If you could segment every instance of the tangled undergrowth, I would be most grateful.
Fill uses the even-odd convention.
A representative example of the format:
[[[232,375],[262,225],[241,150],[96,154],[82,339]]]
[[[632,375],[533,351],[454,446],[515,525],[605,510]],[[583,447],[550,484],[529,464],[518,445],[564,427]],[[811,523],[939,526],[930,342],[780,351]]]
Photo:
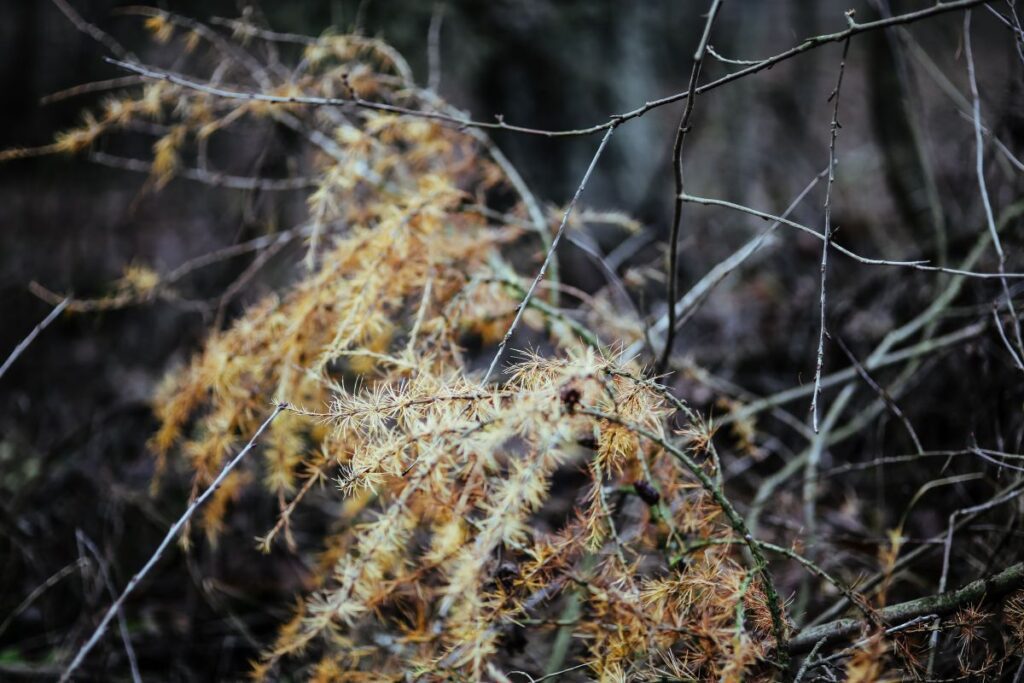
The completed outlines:
[[[302,553],[290,532],[290,518],[313,487],[334,485],[339,505],[321,546],[314,586],[253,671],[258,678],[307,664],[311,680],[377,680],[417,675],[428,679],[506,677],[525,648],[548,655],[553,672],[580,659],[601,680],[668,676],[739,680],[763,671],[785,629],[778,597],[758,568],[747,569],[733,546],[743,523],[718,493],[707,428],[677,400],[599,342],[601,329],[589,330],[548,304],[558,281],[549,279],[524,319],[554,355],[528,354],[512,364],[501,386],[482,385],[479,357],[464,348],[497,343],[511,325],[528,285],[503,259],[503,248],[533,236],[528,218],[502,214],[489,206],[522,187],[505,160],[483,136],[434,121],[364,108],[322,109],[226,99],[171,82],[154,82],[110,99],[79,128],[60,135],[51,152],[94,150],[103,138],[144,126],[162,125],[150,171],[155,190],[174,178],[211,138],[239,126],[272,122],[300,132],[310,147],[309,250],[299,278],[287,290],[252,307],[226,330],[212,332],[201,354],[168,378],[155,403],[162,426],[151,442],[162,463],[179,453],[194,472],[194,492],[204,490],[265,417],[271,398],[295,406],[272,422],[259,464],[229,477],[201,512],[201,527],[214,543],[243,487],[261,487],[280,504],[280,520],[258,543],[266,550],[279,541]],[[353,97],[435,112],[445,105],[414,86],[400,57],[379,42],[354,36],[325,36],[304,47],[300,71],[288,75],[238,59],[232,44],[177,17],[153,11],[146,25],[162,43],[183,28],[183,49],[198,56],[205,38],[219,61],[208,81],[245,74],[264,94]],[[111,297],[72,305],[84,311],[119,306],[150,296],[163,285],[154,271],[135,266]],[[680,408],[696,421],[686,426],[694,452],[683,452],[669,424]],[[585,472],[563,501],[549,500],[552,476]],[[621,345],[641,338],[639,323],[617,320],[614,340]],[[585,653],[574,652],[570,635],[585,642]]]
[[[543,215],[509,163],[483,133],[448,121],[459,113],[416,84],[400,55],[378,40],[344,34],[310,38],[274,33],[237,21],[230,38],[186,17],[137,8],[156,41],[174,46],[183,76],[140,78],[46,148],[6,154],[77,153],[124,166],[127,162],[102,150],[128,132],[159,132],[147,167],[153,192],[178,176],[219,184],[308,190],[308,221],[280,237],[307,240],[308,248],[290,284],[251,307],[225,329],[215,327],[191,363],[170,375],[154,401],[161,427],[150,443],[160,462],[154,482],[184,463],[193,478],[193,498],[208,487],[279,401],[292,406],[274,420],[261,444],[261,455],[227,478],[198,516],[206,540],[215,545],[245,491],[276,507],[278,520],[257,542],[264,552],[279,547],[315,559],[306,592],[252,670],[257,679],[304,675],[310,680],[509,680],[540,660],[548,673],[583,670],[597,680],[752,680],[777,678],[787,669],[792,628],[764,552],[784,556],[854,604],[874,630],[854,648],[848,680],[874,680],[890,671],[922,668],[912,626],[891,643],[882,637],[884,588],[867,601],[797,551],[756,540],[725,494],[712,428],[620,349],[645,343],[643,321],[611,309],[610,293],[585,298],[568,314],[558,306],[559,297],[575,295],[551,273],[532,298],[529,275],[539,266],[523,255],[551,247],[553,217]],[[213,144],[242,130],[284,128],[299,141],[289,177],[251,179],[210,170]],[[174,295],[175,279],[136,264],[108,297],[71,303],[69,310],[102,310]],[[499,384],[488,383],[485,367],[525,303],[524,322],[512,342],[537,348],[510,361]],[[955,618],[967,666],[981,671],[991,663],[972,661],[974,635],[994,615],[961,610]],[[293,524],[311,497],[331,501],[307,512],[324,517],[322,538],[293,534]],[[294,49],[296,65],[257,61],[246,48],[253,42]],[[346,99],[349,105],[323,108],[224,93]],[[891,572],[899,552],[898,534],[880,564]],[[1019,592],[999,619],[1021,619]]]

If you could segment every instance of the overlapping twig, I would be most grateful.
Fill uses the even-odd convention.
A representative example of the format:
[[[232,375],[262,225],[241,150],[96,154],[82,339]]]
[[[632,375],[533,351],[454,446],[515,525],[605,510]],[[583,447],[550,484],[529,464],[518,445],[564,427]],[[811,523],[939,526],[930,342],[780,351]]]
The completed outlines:
[[[74,673],[81,665],[89,653],[102,638],[110,623],[119,612],[128,597],[158,562],[167,548],[176,538],[195,513],[217,490],[231,472],[246,456],[266,429],[281,412],[287,409],[289,405],[281,403],[277,405],[271,414],[260,426],[246,445],[222,470],[206,489],[192,501],[180,517],[170,528],[164,538],[144,566],[133,576],[124,589],[107,611],[89,638],[77,651],[74,657],[64,670],[60,678],[61,683],[71,680]]]

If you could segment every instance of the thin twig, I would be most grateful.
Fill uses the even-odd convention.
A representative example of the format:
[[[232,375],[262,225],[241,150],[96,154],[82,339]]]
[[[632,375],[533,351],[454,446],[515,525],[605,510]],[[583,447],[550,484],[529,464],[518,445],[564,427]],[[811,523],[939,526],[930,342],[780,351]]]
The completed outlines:
[[[901,38],[909,48],[911,54],[941,91],[953,101],[957,108],[959,115],[969,122],[973,124],[974,118],[971,112],[972,106],[968,100],[950,80],[918,42],[915,41],[909,31],[902,29],[897,29]],[[986,127],[982,123],[982,130],[993,142],[1009,163],[1020,171],[1024,171],[1024,164],[1011,152],[1007,146]]]
[[[925,453],[922,444],[915,430],[907,417],[899,407],[888,391],[874,380],[841,338],[837,336],[835,340],[861,378],[883,401],[889,409],[904,425],[919,455]]]
[[[710,270],[675,303],[677,331],[690,318],[700,304],[707,299],[712,290],[737,268],[761,248],[780,225],[780,221],[776,221]],[[801,191],[781,214],[781,218],[787,218],[827,173],[827,168],[813,178]],[[664,333],[668,326],[668,313],[661,316],[650,328],[650,332],[656,335]],[[639,352],[643,342],[635,342],[623,352],[623,358],[631,358]],[[613,260],[611,254],[607,260]]]
[[[42,331],[52,323],[70,303],[71,299],[69,297],[59,301],[50,312],[25,338],[22,342],[18,344],[5,361],[0,367],[0,379],[4,375],[17,359]]]
[[[123,60],[135,60],[134,54],[124,48],[121,44],[108,34],[86,20],[65,0],[52,0],[53,3],[66,18],[81,32],[86,34],[105,47],[113,54]]]
[[[756,570],[761,578],[773,624],[774,635],[782,666],[785,668],[788,658],[786,627],[781,599],[777,591],[762,549],[762,544],[753,537],[743,519],[721,489],[709,476],[699,464],[684,451],[644,426],[613,413],[609,413],[592,408],[579,408],[580,413],[615,423],[659,446],[674,457],[694,476],[724,514],[729,524],[749,550]]]
[[[937,272],[981,279],[1024,279],[1024,273],[990,273],[927,265],[927,260],[902,261],[870,258],[862,256],[830,240],[830,248],[863,264],[880,266],[901,267],[930,272]],[[776,221],[811,235],[820,240],[824,240],[824,236],[816,230],[805,225],[746,206],[722,200],[685,194],[684,201],[711,206],[718,206],[749,214],[767,221]]]
[[[516,674],[524,675],[531,683],[541,683],[541,682],[552,678],[556,678],[564,674],[589,666],[595,662],[590,661],[586,661],[576,665],[544,675],[539,678],[534,678],[524,671],[515,670],[509,672],[509,675]]]
[[[1006,256],[1000,240],[984,175],[984,150],[981,126],[980,98],[978,88],[971,39],[971,11],[967,10],[964,17],[964,44],[970,88],[975,138],[975,169],[987,224],[998,259],[999,274],[1005,273]],[[1013,331],[1019,355],[1015,356],[1019,369],[1024,370],[1024,365],[1021,361],[1024,357],[1024,340],[1022,336],[1020,322],[1005,277],[1002,277],[1001,283],[1013,324]]]
[[[886,359],[897,363],[896,357],[906,354],[910,357],[930,352],[943,338],[927,339],[912,347],[891,353],[892,348],[933,324],[959,294],[964,285],[964,277],[952,278],[943,291],[936,296],[926,309],[906,323],[886,334],[865,361],[867,369],[874,369]],[[766,479],[758,491],[748,514],[750,528],[756,528],[757,518],[766,502],[775,490],[793,474],[801,469],[811,455],[807,450],[799,456],[791,459],[777,473]],[[847,385],[832,404],[826,419],[827,429],[821,434],[813,435],[811,450],[824,448],[832,440],[827,437],[834,422],[853,396],[854,386]],[[811,387],[797,387],[756,403],[760,405],[756,411],[748,412],[750,406],[725,416],[720,424],[746,418],[767,407],[772,407],[784,395],[790,397],[806,395]],[[960,264],[962,268],[971,268],[981,257],[991,237],[987,231],[980,234],[974,246]],[[1019,202],[1008,207],[1001,216],[997,227],[1001,230],[1024,211],[1024,203]],[[963,334],[960,339],[978,335],[983,328],[976,324],[953,335]],[[948,334],[942,344],[957,343]],[[855,370],[849,369],[849,378],[855,377]]]
[[[741,66],[749,66],[758,64],[763,60],[745,60],[726,58],[715,50],[713,46],[709,44],[707,47],[707,52],[717,60],[723,63]]]
[[[1000,466],[1006,466],[1007,463],[994,459],[993,455],[1004,458],[1024,460],[1024,454],[998,453],[974,447],[969,449],[953,450],[926,451],[915,453],[880,457],[866,462],[849,463],[826,470],[821,473],[821,477],[833,477],[889,465],[907,464],[919,462],[923,458],[951,458],[968,455],[979,455],[984,454],[988,456],[989,461]]]
[[[861,592],[865,593],[883,581],[888,579],[920,558],[932,552],[943,544],[946,534],[942,533],[929,539],[913,550],[901,556],[891,568],[886,571],[877,572],[873,575],[859,582],[858,587]],[[825,623],[835,618],[847,608],[849,603],[845,596],[840,598],[829,607],[818,614],[806,627],[810,628]],[[955,527],[955,531],[960,530],[973,521],[981,512],[960,515]],[[1024,491],[1024,486],[1018,482],[998,492],[996,499],[1015,491]],[[968,508],[963,508],[958,511],[962,512]]]
[[[93,542],[79,528],[76,532],[77,541],[94,557],[97,564],[97,570],[111,598],[117,600],[117,592],[108,571],[103,557]],[[117,614],[119,632],[129,662],[133,683],[141,683],[142,680],[133,646],[131,640],[123,610],[118,609]]]
[[[273,179],[267,178],[239,176],[209,171],[198,168],[182,168],[175,170],[175,176],[212,186],[240,190],[285,191],[304,189],[316,186],[321,181],[311,177],[304,177]],[[152,173],[152,163],[146,160],[122,157],[101,152],[91,152],[87,157],[89,161],[109,167],[145,174]]]
[[[55,92],[40,98],[39,105],[47,105],[70,98],[90,93],[122,88],[143,84],[145,80],[138,76],[125,76],[85,83]]]
[[[917,344],[893,352],[873,353],[863,364],[869,371],[928,354],[932,352],[976,337],[984,331],[985,327],[984,323],[976,323],[945,335],[925,340]],[[809,395],[813,389],[812,385],[804,384],[787,389],[770,396],[752,401],[741,408],[720,418],[718,425],[723,426],[740,420],[744,420],[764,411]],[[822,380],[822,387],[826,388],[847,383],[858,375],[857,369],[853,366],[826,376]]]
[[[767,542],[757,540],[756,543],[762,548],[771,552],[785,556],[797,562],[812,574],[827,582],[839,591],[845,598],[856,606],[864,615],[866,619],[873,622],[877,621],[869,605],[850,588],[813,561],[790,548]],[[740,544],[745,542],[734,538],[719,539],[713,538],[696,541],[684,547],[682,552],[687,553],[709,546],[718,545],[731,545]]]
[[[684,178],[682,162],[682,154],[696,98],[696,90],[711,30],[721,4],[721,0],[713,0],[711,5],[700,41],[694,54],[685,107],[678,126],[673,146],[673,156],[672,160],[675,192],[672,224],[669,242],[667,275],[668,283],[667,301],[669,305],[668,316],[668,327],[664,347],[655,374],[663,374],[670,358],[676,330],[676,313],[674,304],[678,294],[678,247],[684,187]]]
[[[992,309],[992,315],[994,324],[1000,339],[1014,363],[1019,369],[1024,370],[1024,362],[1016,350],[1007,336],[1002,322],[999,316],[998,305],[994,305]]]
[[[455,125],[461,128],[466,127],[507,130],[549,136],[559,136],[558,133],[505,124],[501,119],[495,123],[473,121],[434,111],[418,110],[390,104],[366,100],[355,94],[350,98],[299,96],[280,96],[257,92],[229,89],[193,80],[177,74],[152,68],[138,63],[108,58],[104,60],[113,65],[148,79],[168,82],[186,88],[225,99],[274,104],[297,104],[334,107],[353,106],[370,110],[434,120]],[[619,124],[616,119],[585,134],[606,130],[612,130]],[[584,133],[573,132],[572,136]]]
[[[509,124],[499,117],[495,122],[466,119],[433,112],[425,112],[358,99],[350,100],[338,98],[304,97],[281,97],[255,93],[225,90],[124,61],[108,60],[115,65],[148,78],[173,82],[179,85],[230,99],[251,100],[283,104],[305,104],[315,106],[335,106],[350,105],[449,122],[457,126],[491,129],[550,137],[569,137],[590,135],[615,128],[625,122],[642,116],[652,110],[688,98],[689,90],[647,102],[633,110],[610,116],[608,121],[579,129],[549,130]],[[900,25],[913,23],[949,12],[965,9],[981,4],[987,0],[957,0],[953,2],[940,3],[920,10],[867,23],[850,23],[845,30],[808,38],[792,48],[696,88],[694,94],[699,95],[734,81],[767,69],[803,53],[830,43],[841,42],[854,35]],[[295,40],[307,44],[315,44],[317,39],[306,36],[293,36]]]
[[[428,48],[427,52],[428,62],[428,72],[427,89],[436,93],[439,88],[442,74],[441,67],[441,33],[446,6],[440,2],[434,5],[428,30]]]
[[[309,477],[293,498],[280,513],[277,521],[270,531],[265,535],[256,539],[258,548],[265,553],[269,553],[274,540],[282,529],[286,529],[286,538],[290,539],[290,532],[287,531],[292,514],[298,505],[310,491],[315,484],[322,482],[326,479],[326,471],[331,466],[329,462],[312,470]]]
[[[944,544],[943,559],[938,591],[942,593],[946,590],[949,572],[954,533],[956,528],[956,520],[958,516],[978,514],[1013,500],[1024,493],[1024,489],[1018,489],[975,506],[954,511],[949,515],[946,536]],[[937,651],[941,618],[937,616],[932,626],[932,630],[929,640],[928,674],[930,678],[934,668],[936,652]]]
[[[848,656],[851,652],[868,644],[878,634],[870,634],[854,642],[850,645],[839,652],[824,658],[810,668],[816,668],[819,666],[823,666],[838,659]],[[911,619],[900,624],[884,629],[883,633],[887,636],[906,631],[911,628],[918,625],[934,619],[936,615],[932,614],[925,614]]]
[[[800,683],[808,670],[810,665],[816,657],[820,649],[826,642],[828,638],[822,637],[814,646],[809,654],[802,663],[794,679],[794,683]]]
[[[101,639],[109,625],[128,597],[159,560],[166,549],[178,535],[181,530],[203,503],[215,493],[229,473],[238,465],[253,447],[264,431],[281,412],[288,408],[288,404],[279,402],[271,414],[261,425],[247,444],[222,470],[205,491],[200,494],[187,508],[178,520],[171,527],[157,548],[143,567],[131,579],[121,594],[110,607],[88,640],[84,643],[60,677],[60,683],[64,683],[69,680],[88,654]]]
[[[4,634],[11,623],[44,593],[65,578],[79,569],[83,569],[89,564],[85,558],[80,558],[74,562],[68,564],[53,574],[29,593],[7,617],[0,624],[0,637]]]
[[[844,44],[836,86],[829,99],[834,99],[833,115],[830,127],[830,137],[828,175],[824,212],[823,244],[820,271],[820,327],[816,359],[814,389],[811,402],[812,428],[816,434],[819,430],[819,399],[821,387],[821,375],[823,366],[825,339],[827,335],[826,320],[826,303],[827,261],[832,229],[831,221],[832,193],[835,177],[835,168],[838,161],[836,157],[836,141],[839,127],[838,115],[841,89],[850,42],[849,37]]]
[[[153,289],[140,293],[130,292],[126,294],[120,293],[111,296],[89,299],[78,299],[68,298],[67,311],[77,313],[82,313],[115,310],[131,306],[143,304],[159,299],[175,302],[177,298],[172,286],[190,273],[213,264],[254,251],[280,249],[293,239],[310,235],[312,228],[311,224],[267,235],[210,252],[186,261],[161,278]],[[51,290],[34,281],[29,284],[29,291],[42,300],[53,305],[59,304],[65,296]],[[223,295],[212,302],[217,303]]]
[[[608,129],[597,149],[577,189],[565,211],[558,229],[548,249],[543,263],[522,301],[518,307],[513,321],[504,335],[488,368],[480,384],[485,385],[490,378],[498,364],[508,343],[519,323],[539,283],[543,279],[567,225],[570,214],[586,186],[599,158],[616,128],[614,126]]]

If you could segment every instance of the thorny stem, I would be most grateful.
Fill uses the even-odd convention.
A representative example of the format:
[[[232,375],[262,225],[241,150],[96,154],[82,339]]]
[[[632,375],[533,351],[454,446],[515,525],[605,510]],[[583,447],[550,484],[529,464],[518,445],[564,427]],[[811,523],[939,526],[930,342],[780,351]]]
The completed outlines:
[[[177,521],[170,528],[160,544],[143,567],[131,579],[121,594],[110,607],[90,637],[80,648],[71,662],[65,669],[60,678],[60,683],[64,683],[69,680],[91,650],[101,639],[109,625],[128,597],[158,562],[164,552],[199,508],[216,492],[230,472],[240,463],[253,447],[262,434],[279,414],[288,408],[288,404],[279,402],[271,414],[261,425],[246,445],[222,470],[205,491],[200,494],[188,507]]]
[[[685,107],[678,126],[673,147],[673,169],[675,189],[673,219],[669,243],[668,262],[668,328],[663,352],[655,374],[663,373],[668,364],[674,340],[676,316],[675,303],[678,293],[678,244],[683,200],[684,180],[682,164],[682,152],[690,124],[690,120],[694,106],[696,89],[711,30],[721,4],[721,0],[713,0],[697,50],[694,54]]]

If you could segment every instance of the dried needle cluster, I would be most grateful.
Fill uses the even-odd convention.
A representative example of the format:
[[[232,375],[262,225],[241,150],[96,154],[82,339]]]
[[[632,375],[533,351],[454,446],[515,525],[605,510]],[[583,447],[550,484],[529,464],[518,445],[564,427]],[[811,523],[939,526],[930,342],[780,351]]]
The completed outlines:
[[[523,195],[507,215],[492,207],[523,191],[507,164],[482,135],[440,121],[357,106],[313,108],[219,96],[195,84],[283,96],[345,97],[429,111],[444,111],[444,102],[412,85],[402,59],[378,41],[354,36],[328,36],[303,43],[299,67],[265,66],[204,25],[162,12],[138,9],[158,42],[179,40],[198,76],[140,83],[114,98],[43,152],[89,152],[95,156],[102,140],[125,131],[160,130],[149,169],[155,189],[179,175],[225,181],[208,170],[208,141],[243,126],[284,126],[308,143],[296,161],[309,169],[308,254],[290,288],[253,306],[226,331],[214,331],[191,363],[168,378],[155,403],[161,426],[151,442],[162,466],[180,454],[194,473],[195,492],[202,491],[263,420],[272,399],[297,407],[276,419],[263,443],[261,462],[230,476],[202,512],[202,528],[215,541],[243,487],[261,485],[279,506],[279,521],[259,542],[265,551],[282,538],[294,552],[322,552],[312,590],[254,668],[259,678],[281,670],[308,674],[311,680],[508,679],[510,672],[541,660],[553,671],[574,667],[604,681],[669,677],[736,680],[764,675],[783,626],[773,589],[739,558],[737,517],[725,515],[703,423],[676,433],[669,427],[683,406],[597,343],[598,335],[545,301],[555,285],[541,290],[525,320],[549,356],[521,355],[500,385],[480,385],[482,358],[465,347],[491,346],[506,333],[526,287],[502,258],[502,247],[531,237],[514,213],[533,200]],[[291,534],[293,512],[323,482],[336,483],[337,514],[318,548],[299,548]],[[90,304],[95,309],[151,299],[166,283],[152,270],[133,266],[110,297]],[[639,339],[639,326],[620,314],[609,329],[618,343]],[[235,39],[257,40],[253,26],[238,24]]]

